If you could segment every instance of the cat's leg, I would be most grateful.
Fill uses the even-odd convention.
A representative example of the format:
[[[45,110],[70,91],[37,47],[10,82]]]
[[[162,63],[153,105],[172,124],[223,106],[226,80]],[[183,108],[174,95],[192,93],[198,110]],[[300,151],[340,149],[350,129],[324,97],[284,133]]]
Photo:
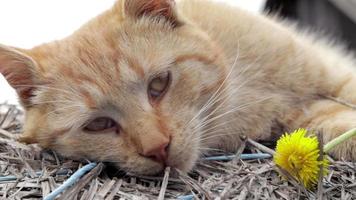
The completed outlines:
[[[356,110],[349,107],[333,101],[329,100],[316,100],[310,103],[299,109],[294,109],[286,116],[287,122],[290,126],[291,129],[304,128],[322,133],[323,137],[324,143],[326,143],[343,133],[353,128],[356,128]],[[356,136],[335,147],[329,154],[338,159],[344,158],[344,159],[356,161]]]
[[[303,49],[303,53],[305,57],[301,56],[306,60],[300,61],[302,70],[298,73],[293,75],[299,78],[298,83],[299,85],[312,90],[315,90],[314,93],[328,98],[335,98],[347,103],[356,105],[356,60],[351,56],[344,52],[336,50],[329,46],[316,45],[314,46],[310,46],[310,49]],[[293,73],[295,69],[292,65],[288,70]],[[308,83],[309,87],[304,84],[302,83]]]
[[[350,74],[340,75],[334,74],[335,77],[331,76],[329,80],[330,90],[326,93],[326,97],[330,97],[345,103],[351,104],[355,104],[353,105],[356,106],[356,74],[352,72],[348,73]],[[335,78],[336,80],[334,83],[332,82]]]
[[[301,40],[296,41],[292,40],[283,40],[286,41],[283,47],[284,51],[277,51],[277,53],[270,55],[271,61],[267,62],[264,59],[263,67],[264,73],[268,75],[273,74],[269,77],[266,77],[266,80],[278,80],[273,84],[277,84],[278,89],[287,89],[292,91],[296,94],[301,97],[308,95],[314,95],[321,96],[325,98],[332,97],[351,104],[356,104],[356,59],[349,54],[343,51],[322,42],[311,43]]]

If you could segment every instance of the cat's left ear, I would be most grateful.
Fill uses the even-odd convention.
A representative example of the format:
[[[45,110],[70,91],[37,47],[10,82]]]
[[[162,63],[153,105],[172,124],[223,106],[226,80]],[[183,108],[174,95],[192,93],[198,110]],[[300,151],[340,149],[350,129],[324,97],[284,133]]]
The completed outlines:
[[[0,44],[0,72],[5,78],[11,86],[15,89],[19,96],[22,104],[26,107],[30,106],[30,98],[32,95],[34,83],[33,78],[33,72],[36,67],[36,62],[30,57],[23,53],[18,49],[6,46]]]
[[[115,6],[116,9],[119,9],[119,11],[124,17],[140,18],[145,16],[154,17],[160,17],[165,19],[170,22],[174,27],[179,26],[182,24],[180,20],[178,18],[175,5],[176,4],[174,0],[119,0]]]

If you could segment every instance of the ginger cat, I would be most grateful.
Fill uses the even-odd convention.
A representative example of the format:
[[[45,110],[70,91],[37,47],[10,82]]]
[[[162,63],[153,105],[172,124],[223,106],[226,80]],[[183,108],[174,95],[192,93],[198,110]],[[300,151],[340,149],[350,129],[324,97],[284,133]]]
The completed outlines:
[[[356,104],[356,60],[339,46],[333,45],[328,41],[297,32],[291,25],[263,16],[259,16],[219,3],[202,0],[119,0],[112,8],[89,22],[69,37],[26,50],[0,45],[0,71],[17,92],[26,111],[26,117],[23,136],[20,140],[27,143],[38,143],[44,148],[54,149],[62,155],[116,163],[122,169],[139,174],[157,174],[168,165],[184,171],[190,171],[200,155],[212,149],[235,151],[240,145],[239,135],[243,134],[256,140],[274,139],[287,130],[293,130],[300,127],[322,131],[325,142],[356,126],[356,111],[349,107],[331,100],[328,96],[338,98],[351,104]],[[330,154],[338,159],[356,160],[356,138],[338,147]]]

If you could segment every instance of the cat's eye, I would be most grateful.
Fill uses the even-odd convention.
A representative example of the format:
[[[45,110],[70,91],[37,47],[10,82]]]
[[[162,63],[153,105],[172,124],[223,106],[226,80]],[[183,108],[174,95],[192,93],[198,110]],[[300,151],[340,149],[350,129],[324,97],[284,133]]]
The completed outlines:
[[[148,88],[148,95],[150,99],[150,100],[157,101],[161,99],[164,96],[168,89],[171,81],[171,74],[170,72],[167,72],[159,74],[150,81]]]
[[[100,132],[109,131],[116,131],[118,134],[119,130],[119,126],[113,119],[106,117],[100,117],[91,121],[85,126],[83,130],[90,133]]]

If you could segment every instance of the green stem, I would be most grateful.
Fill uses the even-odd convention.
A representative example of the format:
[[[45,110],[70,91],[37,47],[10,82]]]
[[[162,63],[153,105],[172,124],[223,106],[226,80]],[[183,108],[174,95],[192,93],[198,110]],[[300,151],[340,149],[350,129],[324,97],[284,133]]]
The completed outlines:
[[[323,149],[326,153],[333,149],[336,146],[350,138],[354,136],[356,136],[356,128],[351,130],[350,130],[335,138],[326,144],[325,144]]]

